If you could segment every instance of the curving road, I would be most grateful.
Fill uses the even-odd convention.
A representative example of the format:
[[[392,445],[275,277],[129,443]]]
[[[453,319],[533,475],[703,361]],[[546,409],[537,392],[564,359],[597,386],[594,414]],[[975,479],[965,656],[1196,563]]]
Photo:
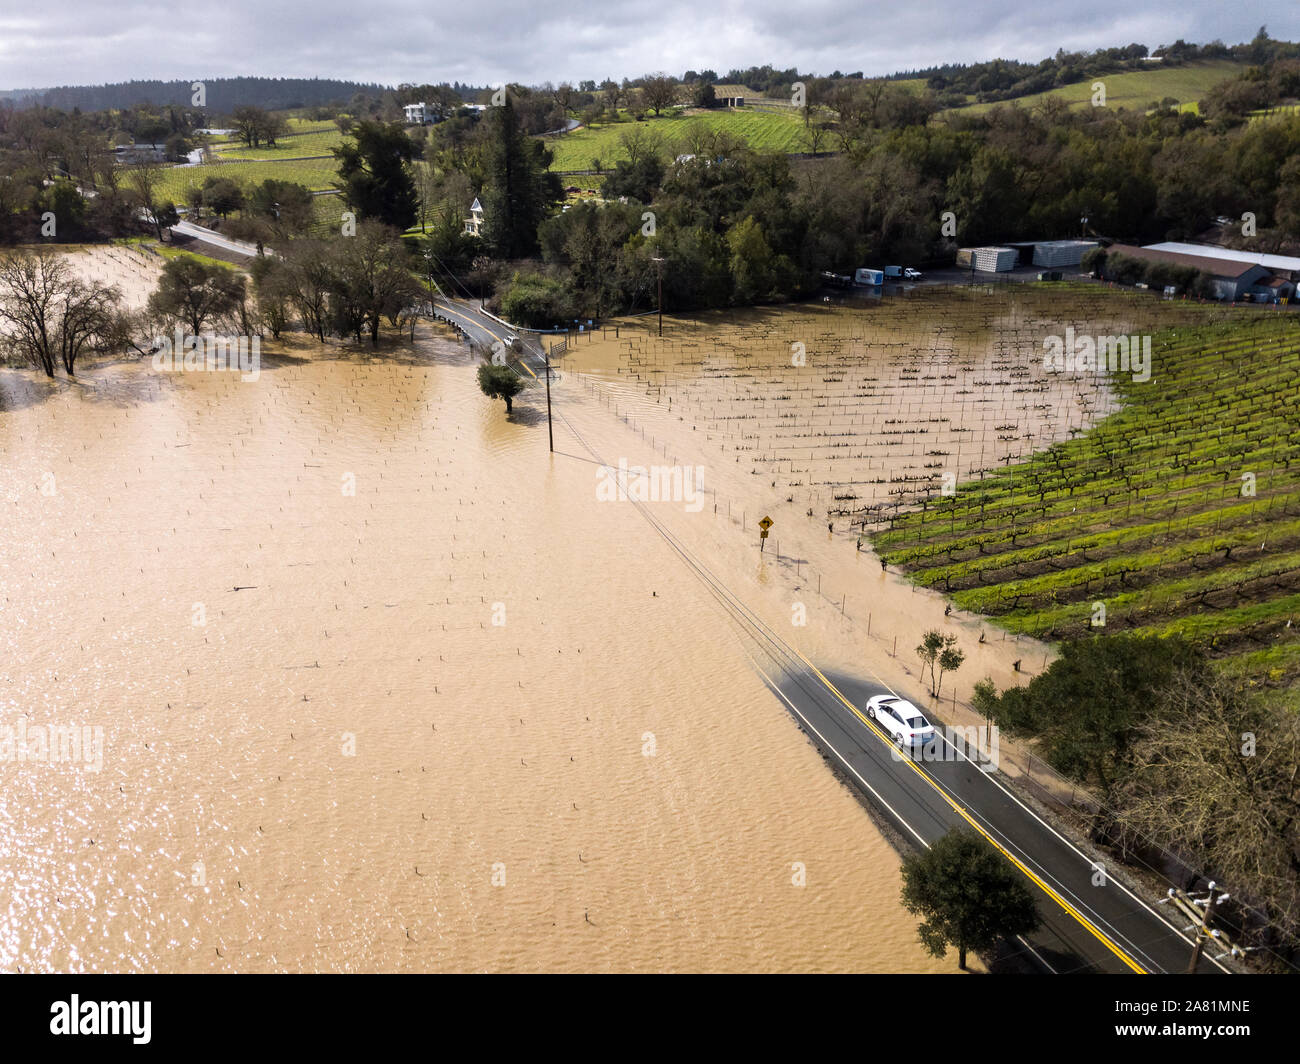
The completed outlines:
[[[436,315],[457,327],[473,341],[488,349],[496,342],[504,343],[507,336],[517,335],[523,344],[523,351],[518,362],[530,380],[544,380],[546,357],[542,345],[546,340],[528,332],[518,331],[483,311],[473,302],[438,295],[432,300]],[[551,379],[553,383],[560,379],[560,375],[552,368]]]
[[[200,240],[226,251],[249,257],[257,257],[258,250],[255,244],[226,237],[216,231],[183,220],[169,228],[173,231]],[[266,254],[275,254],[270,248],[265,248]]]

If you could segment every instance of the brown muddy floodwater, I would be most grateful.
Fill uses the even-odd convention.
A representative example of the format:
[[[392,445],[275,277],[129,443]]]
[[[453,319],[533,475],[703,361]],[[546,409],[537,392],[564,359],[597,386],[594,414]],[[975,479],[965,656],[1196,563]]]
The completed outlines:
[[[625,431],[600,447],[610,463],[627,454],[641,465],[684,462],[703,467],[708,504],[703,515],[686,515],[681,506],[664,508],[665,520],[770,625],[821,665],[876,678],[923,705],[926,697],[914,649],[931,627],[957,635],[967,661],[945,684],[942,707],[954,723],[975,723],[968,704],[973,684],[987,675],[1001,688],[1024,682],[1050,664],[1052,649],[1027,637],[1009,636],[980,616],[950,609],[946,598],[881,569],[869,533],[886,525],[889,512],[1028,456],[1090,427],[1118,405],[1104,373],[1048,373],[1043,366],[1044,338],[1072,329],[1095,335],[1145,335],[1196,317],[1199,309],[1094,287],[1002,286],[916,289],[903,297],[670,318],[660,338],[653,318],[620,322],[581,339],[562,361],[566,375],[557,402],[579,431],[597,433],[612,414]],[[766,551],[759,556],[755,522],[764,515],[774,520]]]
[[[515,421],[479,393],[465,348],[442,335],[421,341],[416,354],[366,360],[298,347],[248,383],[229,373],[161,374],[138,363],[88,368],[79,384],[49,387],[25,371],[0,369],[0,722],[10,736],[72,727],[85,742],[50,755],[0,759],[0,969],[27,971],[809,970],[954,971],[956,958],[929,959],[898,899],[898,859],[853,795],[837,781],[757,674],[730,619],[632,505],[598,499],[596,466],[561,422],[551,457],[536,393],[520,398]],[[610,460],[637,455],[627,426],[582,392],[575,374],[557,387],[563,404]],[[699,536],[731,551],[730,531]],[[731,529],[707,509],[689,520]]]

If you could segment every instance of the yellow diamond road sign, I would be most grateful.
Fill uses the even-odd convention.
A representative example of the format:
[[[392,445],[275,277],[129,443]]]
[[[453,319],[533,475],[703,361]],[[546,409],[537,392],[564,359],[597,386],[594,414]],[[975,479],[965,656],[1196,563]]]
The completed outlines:
[[[774,523],[770,517],[765,516],[759,523],[760,528],[766,532],[772,525]]]

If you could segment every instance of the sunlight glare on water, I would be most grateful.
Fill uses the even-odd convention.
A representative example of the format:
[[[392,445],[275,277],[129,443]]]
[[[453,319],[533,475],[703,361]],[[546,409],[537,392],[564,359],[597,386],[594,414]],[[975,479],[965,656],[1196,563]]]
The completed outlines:
[[[555,458],[546,454],[544,408],[527,396],[513,421],[479,393],[463,347],[435,338],[414,358],[266,357],[258,383],[219,373],[159,377],[144,363],[87,370],[81,383],[49,390],[26,373],[0,370],[0,721],[11,726],[103,728],[102,766],[5,762],[0,814],[0,967],[27,971],[772,970],[951,971],[923,953],[898,899],[898,859],[855,798],[838,782],[755,672],[726,615],[632,506],[598,502],[591,459],[560,426]],[[807,867],[807,887],[791,883],[797,863]]]

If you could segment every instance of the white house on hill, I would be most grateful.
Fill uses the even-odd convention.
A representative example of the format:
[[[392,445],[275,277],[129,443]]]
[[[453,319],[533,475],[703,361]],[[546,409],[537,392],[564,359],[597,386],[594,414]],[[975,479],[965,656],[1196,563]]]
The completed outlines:
[[[465,232],[475,236],[480,236],[484,212],[483,208],[477,196],[470,208],[471,216],[465,220]]]

